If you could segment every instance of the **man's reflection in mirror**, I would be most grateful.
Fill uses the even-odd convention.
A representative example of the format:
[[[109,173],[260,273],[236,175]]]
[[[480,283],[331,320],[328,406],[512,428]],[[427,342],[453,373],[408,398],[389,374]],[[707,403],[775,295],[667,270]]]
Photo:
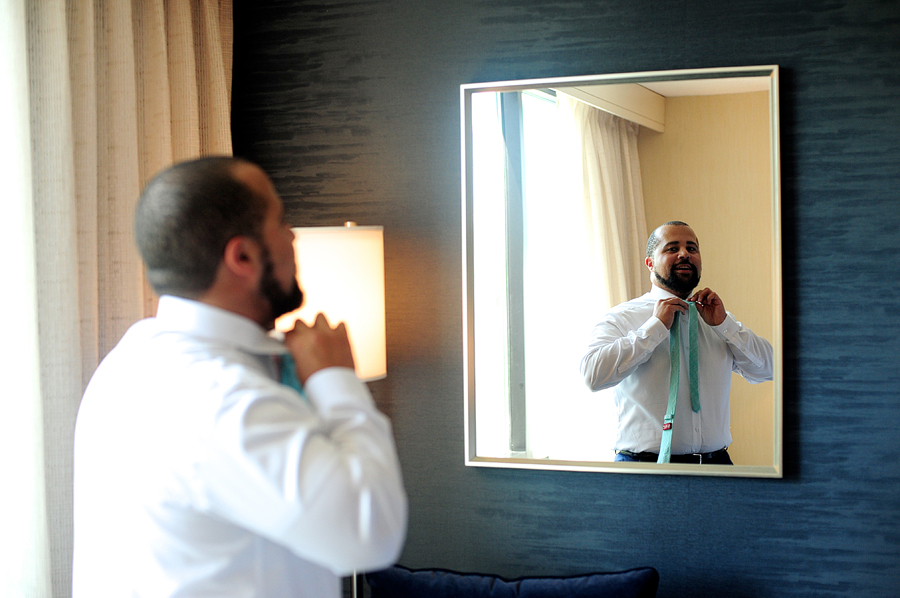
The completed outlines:
[[[616,461],[639,461],[658,462],[661,450],[664,456],[671,453],[670,462],[732,465],[727,449],[731,442],[729,396],[733,371],[753,384],[773,379],[773,352],[771,344],[744,326],[726,311],[722,298],[708,287],[697,291],[702,271],[700,243],[691,227],[682,221],[671,221],[660,226],[649,236],[645,261],[652,285],[650,292],[612,308],[593,329],[587,352],[581,360],[581,373],[592,392],[613,387],[618,416],[616,443]],[[696,306],[694,344],[696,361],[693,405],[690,380],[691,342],[689,302]],[[680,363],[674,375],[670,366],[676,359]],[[677,338],[676,356],[669,340]]]

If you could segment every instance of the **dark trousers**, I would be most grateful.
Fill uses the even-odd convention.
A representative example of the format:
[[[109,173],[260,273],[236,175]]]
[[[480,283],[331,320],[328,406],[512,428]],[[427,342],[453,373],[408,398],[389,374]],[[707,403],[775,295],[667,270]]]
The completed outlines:
[[[724,465],[734,465],[728,453],[726,448],[711,453],[676,455],[671,455],[670,463],[688,463],[701,464]],[[629,451],[617,451],[614,461],[621,462],[657,462],[659,457],[658,453],[646,452],[636,453]]]

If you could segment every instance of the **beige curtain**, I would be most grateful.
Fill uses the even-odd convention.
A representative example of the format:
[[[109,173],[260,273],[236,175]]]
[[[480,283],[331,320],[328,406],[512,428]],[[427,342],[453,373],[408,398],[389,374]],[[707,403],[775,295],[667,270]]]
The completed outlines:
[[[4,419],[0,427],[0,449],[4,462],[4,488],[0,501],[0,596],[41,598],[70,595],[72,536],[72,447],[74,423],[81,394],[96,365],[134,321],[153,312],[156,300],[146,286],[131,230],[133,207],[142,185],[157,171],[173,161],[205,154],[230,154],[231,0],[0,0],[0,90],[4,148],[2,177],[9,192],[3,206],[11,215],[13,272],[4,300],[2,375],[10,390],[2,396]]]
[[[571,121],[581,157],[577,167],[583,197],[583,206],[587,227],[584,232],[592,241],[591,256],[606,283],[608,307],[639,296],[648,285],[648,277],[644,262],[647,232],[637,147],[638,125],[561,94],[559,98],[559,113]]]

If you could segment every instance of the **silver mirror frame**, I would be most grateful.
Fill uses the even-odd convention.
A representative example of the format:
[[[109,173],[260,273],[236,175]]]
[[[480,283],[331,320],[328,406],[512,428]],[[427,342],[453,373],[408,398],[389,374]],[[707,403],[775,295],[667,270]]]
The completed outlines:
[[[465,466],[545,470],[646,474],[781,478],[783,474],[783,367],[781,222],[780,143],[778,65],[658,71],[466,84],[460,87],[461,110],[463,310],[465,453]],[[637,83],[738,78],[743,77],[768,77],[770,135],[772,238],[773,337],[771,341],[775,356],[773,388],[773,461],[771,465],[738,465],[732,466],[581,461],[566,461],[504,457],[481,457],[477,455],[476,438],[474,334],[475,330],[473,282],[474,265],[472,204],[473,192],[472,170],[473,164],[471,97],[473,93],[489,91],[517,91],[527,89],[594,84]]]

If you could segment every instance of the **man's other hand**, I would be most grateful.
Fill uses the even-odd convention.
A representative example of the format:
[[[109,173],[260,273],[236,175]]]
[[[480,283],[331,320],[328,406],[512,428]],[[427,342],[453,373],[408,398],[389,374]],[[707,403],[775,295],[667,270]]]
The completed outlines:
[[[673,297],[666,299],[662,299],[657,301],[653,315],[661,321],[667,329],[670,329],[674,321],[675,313],[685,314],[688,308],[687,304],[679,298]]]
[[[317,371],[330,367],[348,367],[353,369],[355,365],[346,327],[343,321],[332,329],[324,314],[319,313],[313,325],[309,326],[300,320],[296,321],[294,328],[285,334],[285,343],[293,357],[297,367],[297,375],[300,382],[305,384],[306,380]]]
[[[698,313],[707,324],[711,326],[717,326],[723,323],[726,316],[726,312],[723,302],[717,294],[708,288],[704,289],[694,294],[688,301],[694,301],[697,305]]]

